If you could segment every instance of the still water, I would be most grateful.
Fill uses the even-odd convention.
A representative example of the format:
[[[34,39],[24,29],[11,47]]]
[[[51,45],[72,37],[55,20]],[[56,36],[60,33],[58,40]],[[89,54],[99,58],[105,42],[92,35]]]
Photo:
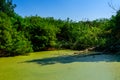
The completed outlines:
[[[42,75],[41,80],[49,80],[47,79],[52,80],[120,80],[120,64],[119,60],[120,57],[115,55],[96,55],[94,56],[87,56],[85,57],[69,58],[74,60],[75,61],[70,61],[69,60],[67,64],[67,60],[64,64],[63,60],[61,63],[59,60],[57,61],[55,60],[56,59],[52,60],[57,62],[55,64],[42,65],[43,67],[41,71],[43,70],[43,73],[40,74],[46,74],[49,76],[43,76]],[[70,59],[64,57],[64,62],[66,58],[68,60]],[[47,71],[47,72],[44,71],[48,70]],[[39,63],[41,63],[40,61]]]
[[[87,56],[81,57],[77,55],[57,56],[53,55],[52,57],[49,57],[50,55],[46,53],[46,54],[41,53],[43,54],[40,55],[36,54],[29,56],[23,56],[7,58],[1,58],[0,61],[0,80],[120,80],[120,56],[118,55],[101,55]]]

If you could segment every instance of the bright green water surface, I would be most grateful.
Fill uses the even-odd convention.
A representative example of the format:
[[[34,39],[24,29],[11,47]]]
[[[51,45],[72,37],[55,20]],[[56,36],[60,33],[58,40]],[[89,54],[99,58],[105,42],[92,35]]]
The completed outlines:
[[[31,55],[27,56],[21,56],[5,58],[0,58],[0,80],[120,80],[120,61],[118,56],[107,55],[103,55],[89,56],[85,57],[73,56],[73,51],[68,51],[64,50],[66,51],[50,51],[35,53],[31,53]]]

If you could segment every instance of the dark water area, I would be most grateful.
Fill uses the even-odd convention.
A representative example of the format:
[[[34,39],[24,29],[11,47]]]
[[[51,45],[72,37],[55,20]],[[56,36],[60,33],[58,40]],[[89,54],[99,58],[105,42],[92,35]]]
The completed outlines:
[[[43,65],[47,65],[59,63],[65,64],[69,63],[78,62],[120,62],[120,55],[106,54],[95,54],[97,55],[93,54],[95,55],[87,55],[83,56],[79,55],[71,55],[67,56],[67,55],[55,57],[46,58],[40,59],[35,59],[27,61],[24,62],[30,63],[34,63],[32,62]]]

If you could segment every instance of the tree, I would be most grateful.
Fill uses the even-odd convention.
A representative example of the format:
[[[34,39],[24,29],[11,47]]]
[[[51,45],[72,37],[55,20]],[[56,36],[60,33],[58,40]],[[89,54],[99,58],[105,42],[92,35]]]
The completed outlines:
[[[29,39],[31,42],[33,46],[34,51],[38,51],[45,50],[45,49],[53,47],[54,48],[56,44],[56,39],[57,41],[56,37],[57,29],[54,25],[49,22],[51,20],[48,18],[42,18],[37,16],[33,16],[31,17],[27,17],[26,20],[28,24],[29,27],[25,27],[30,31],[28,31],[29,35],[28,33],[29,37],[30,35]]]
[[[12,0],[1,0],[0,3],[0,12],[3,12],[7,14],[8,16],[13,17],[15,15],[14,8],[17,6],[14,4],[12,4]]]
[[[120,11],[119,9],[116,13],[116,15],[111,17],[110,21],[109,24],[110,22],[111,34],[108,36],[110,36],[109,39],[109,43],[107,45],[111,46],[109,47],[109,51],[113,52],[116,53],[114,52],[119,52],[120,50]],[[110,43],[111,43],[111,44],[110,45]]]
[[[9,47],[12,47],[12,43],[13,45],[12,40],[12,35],[11,37],[12,27],[11,22],[9,17],[4,13],[0,12],[0,49],[1,51],[0,56],[5,55],[5,56],[9,56],[10,54],[11,48]],[[4,53],[5,53],[5,54],[4,55]]]
[[[113,16],[111,20],[112,24],[111,26],[113,27],[113,33],[116,38],[116,39],[120,39],[120,10],[118,10],[116,16]]]
[[[0,56],[13,56],[17,55],[26,54],[32,51],[32,47],[30,42],[28,40],[24,35],[24,33],[17,31],[16,27],[15,29],[14,26],[13,24],[12,26],[11,18],[6,15],[5,13],[1,12],[0,13]]]

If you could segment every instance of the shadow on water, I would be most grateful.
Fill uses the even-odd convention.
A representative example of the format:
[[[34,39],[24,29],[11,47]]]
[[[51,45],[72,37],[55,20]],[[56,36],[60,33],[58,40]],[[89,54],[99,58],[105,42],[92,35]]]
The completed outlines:
[[[49,65],[57,63],[62,63],[63,64],[75,62],[120,62],[120,55],[116,55],[106,54],[102,54],[98,55],[92,55],[84,56],[76,55],[62,56],[54,57],[39,59],[35,59],[27,61],[24,62],[28,63],[36,63],[42,65]]]

